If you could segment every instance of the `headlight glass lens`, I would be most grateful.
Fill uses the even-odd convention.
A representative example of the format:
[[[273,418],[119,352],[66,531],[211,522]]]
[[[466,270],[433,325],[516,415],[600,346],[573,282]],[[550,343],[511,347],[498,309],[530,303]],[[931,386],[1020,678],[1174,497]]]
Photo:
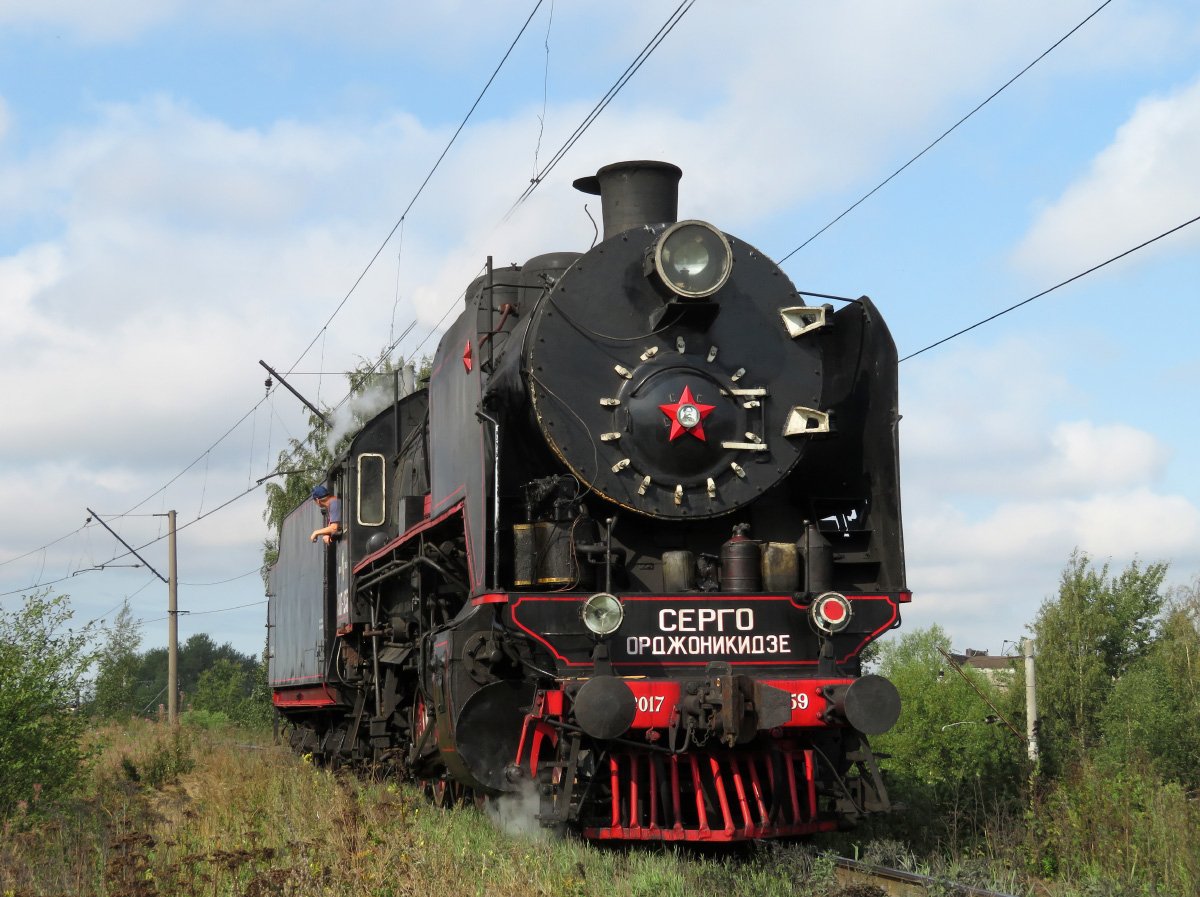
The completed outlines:
[[[850,623],[853,613],[853,609],[848,599],[843,595],[837,592],[826,592],[816,598],[811,607],[811,614],[814,625],[823,634],[832,635],[845,629]]]
[[[709,224],[698,221],[683,221],[671,226],[660,238],[655,250],[655,270],[664,283],[679,295],[690,298],[704,298],[719,290],[729,278],[732,265],[732,252],[724,235]]]
[[[598,593],[591,596],[584,602],[581,612],[583,621],[588,630],[598,636],[608,636],[615,632],[620,626],[623,620],[624,613],[622,604],[616,596],[608,593]]]

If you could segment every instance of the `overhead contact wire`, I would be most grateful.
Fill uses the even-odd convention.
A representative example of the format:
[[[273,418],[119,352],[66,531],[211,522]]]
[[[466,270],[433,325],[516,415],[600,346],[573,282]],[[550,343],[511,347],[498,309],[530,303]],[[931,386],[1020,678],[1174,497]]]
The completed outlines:
[[[617,95],[694,5],[695,0],[684,0],[674,11],[611,87],[549,161],[535,176],[505,215],[503,221],[509,220],[514,213],[531,195]]]
[[[1089,21],[1113,1],[1106,0],[1102,4],[985,99],[928,145],[823,227],[794,249],[778,260],[777,264],[781,265],[838,222],[918,160],[974,115],[1079,30]]]
[[[1166,231],[1061,282],[931,344],[900,359],[901,363],[950,341],[1061,288],[1164,238],[1173,234],[1200,220],[1200,216],[1196,216]]]
[[[488,90],[544,0],[538,0],[498,65],[446,146],[412,198],[399,219],[362,272],[322,327],[293,364],[292,369],[302,360],[349,299],[411,210]],[[172,478],[129,509],[126,514],[131,513],[156,496],[162,493],[203,459],[232,433],[267,400],[265,395],[204,451]],[[45,545],[1,562],[0,566],[26,557],[51,546],[79,532],[78,529]]]
[[[531,22],[544,0],[538,0],[505,53],[456,130],[397,221],[349,290],[342,299],[317,334],[292,365],[288,373],[295,368],[311,349],[324,330],[328,327],[350,298],[406,218],[418,199],[463,130]]]

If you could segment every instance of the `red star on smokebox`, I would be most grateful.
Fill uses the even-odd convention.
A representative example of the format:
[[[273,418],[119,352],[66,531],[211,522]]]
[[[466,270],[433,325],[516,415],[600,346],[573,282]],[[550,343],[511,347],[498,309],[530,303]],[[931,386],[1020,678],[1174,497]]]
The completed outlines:
[[[669,440],[673,441],[686,431],[702,441],[706,441],[703,429],[702,422],[713,410],[715,406],[696,403],[689,386],[685,386],[679,402],[659,405],[660,410],[671,420],[671,428]]]

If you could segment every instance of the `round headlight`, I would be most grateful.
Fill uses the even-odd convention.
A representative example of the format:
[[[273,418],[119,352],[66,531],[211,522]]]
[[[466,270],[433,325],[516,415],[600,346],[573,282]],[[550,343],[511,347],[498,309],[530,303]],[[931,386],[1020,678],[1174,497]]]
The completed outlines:
[[[689,298],[702,298],[713,294],[723,286],[730,276],[732,265],[732,253],[728,242],[722,233],[707,223],[691,220],[676,223],[667,229],[659,239],[654,252],[655,271],[668,287],[681,296]]]
[[[581,610],[582,619],[586,627],[594,634],[602,637],[610,635],[618,629],[623,620],[623,606],[617,597],[608,593],[598,593],[589,597],[584,603]]]

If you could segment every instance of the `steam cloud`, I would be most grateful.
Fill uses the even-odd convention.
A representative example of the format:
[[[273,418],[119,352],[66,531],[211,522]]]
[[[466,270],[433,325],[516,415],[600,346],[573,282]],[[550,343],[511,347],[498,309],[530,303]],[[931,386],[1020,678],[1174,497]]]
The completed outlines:
[[[347,435],[390,405],[394,396],[392,385],[389,380],[380,378],[363,392],[352,397],[349,401],[335,409],[330,416],[332,425],[326,437],[326,446],[330,452],[335,452],[339,442]]]
[[[542,826],[537,816],[540,806],[540,797],[536,783],[528,779],[522,779],[519,784],[519,790],[503,794],[487,801],[485,808],[487,816],[498,829],[508,835],[523,837],[541,841],[550,840],[550,831]]]

